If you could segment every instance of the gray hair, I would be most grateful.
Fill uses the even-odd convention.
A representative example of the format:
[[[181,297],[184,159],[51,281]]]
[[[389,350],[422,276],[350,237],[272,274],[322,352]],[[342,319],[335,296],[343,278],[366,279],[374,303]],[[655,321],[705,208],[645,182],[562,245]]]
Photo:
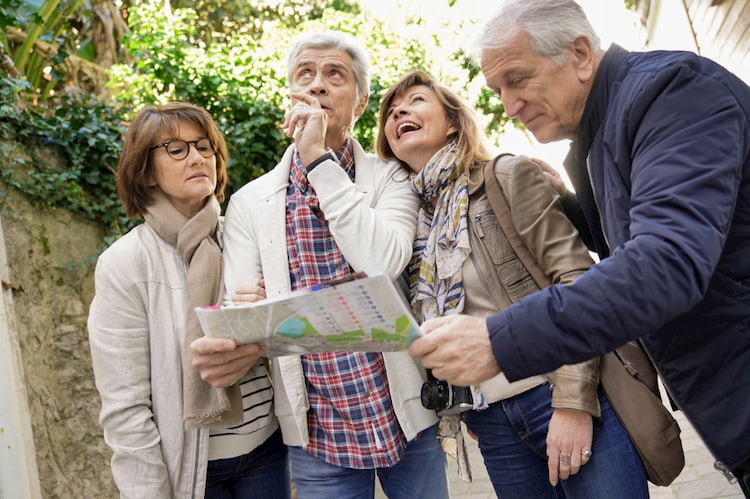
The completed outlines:
[[[579,35],[584,35],[591,41],[593,53],[598,54],[603,53],[600,40],[580,5],[573,0],[507,0],[487,23],[479,39],[479,47],[481,52],[505,47],[509,41],[524,31],[528,34],[531,49],[537,54],[548,58],[558,67],[564,63],[568,47]]]
[[[296,37],[287,57],[287,78],[290,85],[293,79],[294,66],[298,57],[303,51],[311,48],[318,49],[335,49],[346,53],[352,58],[352,68],[356,79],[358,96],[369,94],[371,75],[371,67],[369,54],[361,43],[354,37],[345,33],[336,31],[306,33]]]

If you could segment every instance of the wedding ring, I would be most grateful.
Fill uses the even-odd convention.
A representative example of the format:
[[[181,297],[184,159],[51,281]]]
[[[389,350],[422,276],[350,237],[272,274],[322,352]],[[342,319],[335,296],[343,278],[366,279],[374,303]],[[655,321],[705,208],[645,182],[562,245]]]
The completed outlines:
[[[570,458],[571,458],[570,454],[562,454],[561,452],[560,457],[560,465],[563,466],[570,466]]]
[[[587,459],[591,458],[592,454],[592,451],[588,449],[584,449],[581,454],[583,458]]]

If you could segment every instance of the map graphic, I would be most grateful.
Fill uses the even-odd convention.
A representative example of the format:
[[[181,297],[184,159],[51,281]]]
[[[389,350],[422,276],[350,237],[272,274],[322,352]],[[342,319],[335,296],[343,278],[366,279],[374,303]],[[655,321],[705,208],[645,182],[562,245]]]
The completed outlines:
[[[234,338],[238,344],[259,343],[266,345],[270,356],[337,351],[363,351],[384,352],[405,350],[420,334],[418,325],[402,295],[388,276],[381,274],[370,276],[360,273],[306,290],[299,290],[284,296],[253,303],[245,303],[236,305],[195,308],[205,334],[209,336]]]

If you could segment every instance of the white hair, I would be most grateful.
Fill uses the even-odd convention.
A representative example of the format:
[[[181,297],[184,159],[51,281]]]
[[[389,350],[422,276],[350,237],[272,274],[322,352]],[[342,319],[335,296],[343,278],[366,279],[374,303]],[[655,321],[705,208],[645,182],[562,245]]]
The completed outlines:
[[[487,23],[479,39],[479,48],[481,52],[505,47],[509,41],[524,32],[528,35],[530,46],[534,53],[549,58],[556,66],[563,65],[569,45],[580,35],[585,35],[590,41],[595,55],[603,52],[600,40],[580,5],[573,0],[507,0]]]
[[[371,81],[371,66],[369,54],[361,43],[354,37],[345,33],[337,31],[317,32],[305,33],[295,38],[287,57],[287,78],[290,85],[292,81],[294,69],[298,57],[303,51],[311,48],[322,49],[335,49],[346,53],[352,58],[352,69],[355,75],[358,96],[368,95]]]

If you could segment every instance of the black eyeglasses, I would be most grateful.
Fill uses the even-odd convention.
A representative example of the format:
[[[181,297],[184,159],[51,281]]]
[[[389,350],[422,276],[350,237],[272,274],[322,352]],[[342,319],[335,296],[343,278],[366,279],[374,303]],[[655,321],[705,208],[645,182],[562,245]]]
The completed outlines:
[[[184,160],[189,154],[189,145],[193,143],[199,154],[205,158],[211,157],[215,153],[210,139],[206,138],[192,141],[186,141],[179,139],[171,140],[150,148],[153,150],[164,147],[168,155],[175,160]]]

